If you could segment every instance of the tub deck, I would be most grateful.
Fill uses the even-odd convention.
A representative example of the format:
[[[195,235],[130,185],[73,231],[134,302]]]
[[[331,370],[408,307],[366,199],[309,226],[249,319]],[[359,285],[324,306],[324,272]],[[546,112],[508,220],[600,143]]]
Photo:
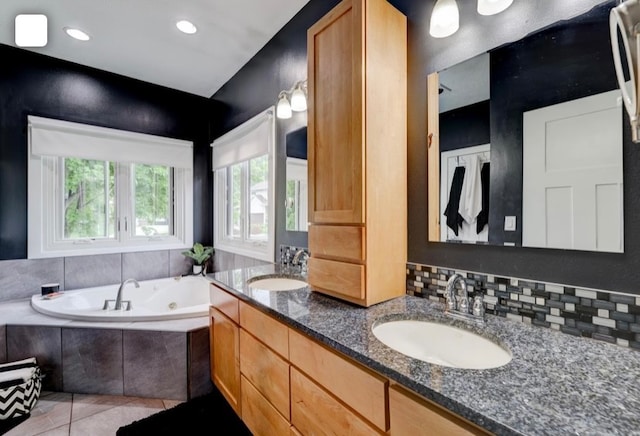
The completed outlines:
[[[43,382],[43,389],[64,392],[113,395],[127,395],[151,398],[165,398],[185,400],[210,392],[212,388],[209,369],[209,316],[172,320],[128,322],[94,322],[70,320],[39,314],[30,305],[30,299],[20,299],[0,303],[0,363],[35,356],[46,376]]]

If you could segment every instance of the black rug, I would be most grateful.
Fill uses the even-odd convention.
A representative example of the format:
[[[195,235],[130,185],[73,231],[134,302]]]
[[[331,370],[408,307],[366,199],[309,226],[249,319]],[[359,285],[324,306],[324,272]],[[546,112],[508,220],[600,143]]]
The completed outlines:
[[[251,433],[219,391],[214,389],[212,393],[189,400],[172,408],[155,414],[143,419],[119,428],[115,436],[166,435],[190,435],[251,436]]]

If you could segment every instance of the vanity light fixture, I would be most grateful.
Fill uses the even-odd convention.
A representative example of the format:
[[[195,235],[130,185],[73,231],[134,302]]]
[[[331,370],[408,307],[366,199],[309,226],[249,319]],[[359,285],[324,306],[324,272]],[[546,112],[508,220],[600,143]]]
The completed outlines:
[[[87,41],[91,38],[90,37],[87,33],[79,29],[75,28],[68,27],[64,27],[63,29],[67,35],[77,40],[83,41]]]
[[[513,0],[478,0],[477,8],[477,12],[482,15],[492,15],[497,14],[507,9],[513,2]]]
[[[291,95],[291,110],[301,112],[307,110],[307,106],[306,85],[306,80],[304,81],[298,82],[295,86],[293,91]]]
[[[288,119],[292,117],[292,111],[302,112],[307,110],[307,80],[297,82],[291,89],[281,91],[278,96],[278,101],[276,107],[276,117],[282,119]]]
[[[430,35],[436,38],[442,38],[447,37],[455,33],[459,27],[459,10],[455,0],[437,0],[432,12],[430,22]]]
[[[176,27],[181,31],[184,33],[189,34],[193,34],[197,32],[197,28],[196,27],[192,22],[185,20],[181,20],[176,23]]]
[[[276,114],[277,118],[282,119],[290,119],[292,116],[292,109],[291,105],[288,100],[286,91],[281,91],[278,97],[278,100],[276,108]]]

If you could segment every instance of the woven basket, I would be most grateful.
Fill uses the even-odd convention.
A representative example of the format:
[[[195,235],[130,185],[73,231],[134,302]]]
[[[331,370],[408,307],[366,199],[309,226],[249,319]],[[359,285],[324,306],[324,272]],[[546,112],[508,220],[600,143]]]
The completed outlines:
[[[34,357],[20,361],[0,365],[0,373],[5,381],[0,382],[0,420],[4,420],[29,414],[37,402],[41,391],[41,372]],[[24,369],[33,369],[33,374],[25,381],[19,377],[12,380],[10,376],[25,372]]]

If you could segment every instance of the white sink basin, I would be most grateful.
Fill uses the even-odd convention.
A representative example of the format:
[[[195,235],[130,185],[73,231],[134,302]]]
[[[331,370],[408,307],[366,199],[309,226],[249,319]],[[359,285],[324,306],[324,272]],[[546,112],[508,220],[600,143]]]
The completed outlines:
[[[249,288],[272,291],[287,291],[300,289],[306,287],[308,283],[297,279],[282,277],[270,277],[252,280],[248,283]]]
[[[498,344],[472,332],[436,322],[412,320],[387,321],[376,325],[372,329],[374,336],[383,343],[393,349],[407,356],[427,362],[443,366],[468,369],[486,369],[500,367],[511,361],[512,357],[510,352]]]

